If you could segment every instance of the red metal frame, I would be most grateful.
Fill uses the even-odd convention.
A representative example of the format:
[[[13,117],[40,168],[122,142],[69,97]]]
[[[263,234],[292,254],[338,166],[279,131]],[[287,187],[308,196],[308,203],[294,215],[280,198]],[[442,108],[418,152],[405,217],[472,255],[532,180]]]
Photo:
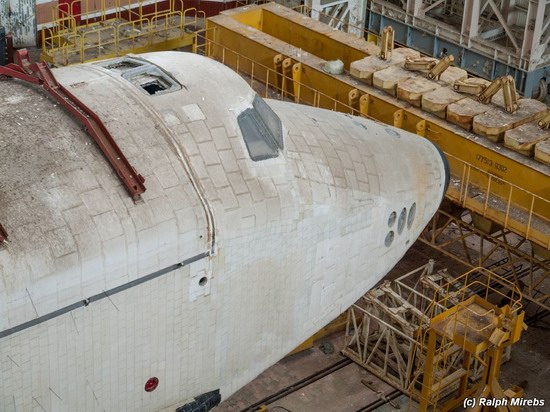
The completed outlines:
[[[97,114],[57,81],[45,62],[32,63],[26,49],[16,51],[17,64],[10,64],[0,68],[0,75],[16,78],[42,86],[56,101],[62,105],[81,122],[88,133],[95,141],[121,180],[125,185],[131,197],[136,201],[144,191],[145,192],[144,179],[129,162]]]

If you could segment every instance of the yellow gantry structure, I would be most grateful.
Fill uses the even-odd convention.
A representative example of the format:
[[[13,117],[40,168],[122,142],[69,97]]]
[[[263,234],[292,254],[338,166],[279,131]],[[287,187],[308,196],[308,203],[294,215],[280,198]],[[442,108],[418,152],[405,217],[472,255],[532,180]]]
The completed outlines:
[[[298,12],[272,3],[225,11],[207,20],[205,30],[197,35],[196,51],[216,59],[251,78],[251,83],[265,86],[266,94],[268,88],[278,89],[283,96],[301,103],[363,116],[419,134],[439,145],[449,160],[452,176],[447,198],[506,229],[516,233],[546,251],[550,250],[550,167],[527,156],[504,148],[502,144],[472,133],[446,120],[423,110],[345,73],[341,75],[329,74],[322,69],[328,60],[340,59],[348,72],[352,63],[368,56],[378,56],[381,50],[375,45],[351,36],[305,16]],[[545,114],[539,103],[535,112],[528,121],[534,122]],[[486,109],[496,111],[496,106],[490,108]]]
[[[80,6],[60,4],[53,8],[52,27],[43,29],[41,33],[42,48],[41,59],[56,65],[65,65],[116,57],[131,53],[139,53],[174,49],[191,45],[193,41],[193,33],[204,19],[205,13],[194,8],[184,9],[183,0],[169,0],[167,7],[159,8],[157,2],[148,7],[143,0],[115,0],[113,7],[108,9],[106,1],[74,0]]]
[[[483,268],[476,268],[455,279],[445,270],[434,271],[434,261],[430,260],[427,264],[391,281],[386,281],[368,292],[348,309],[344,355],[389,384],[407,394],[418,403],[419,409],[411,408],[407,410],[434,411],[450,411],[462,406],[467,398],[469,406],[479,406],[483,410],[482,398],[494,398],[502,400],[502,411],[514,411],[523,390],[515,385],[504,390],[499,382],[501,364],[510,359],[510,347],[518,341],[525,326],[521,292],[515,284]]]
[[[522,397],[523,393],[522,388],[514,386],[504,391],[499,382],[500,369],[505,350],[518,341],[525,326],[523,322],[524,316],[521,303],[522,297],[518,288],[512,283],[483,268],[477,268],[444,285],[436,294],[426,314],[430,321],[429,326],[425,331],[419,330],[419,350],[426,355],[422,375],[421,393],[419,403],[421,412],[432,410],[451,411],[464,404],[465,399],[469,398],[473,401],[468,404],[478,411],[485,410],[482,399],[492,398],[501,400],[502,404],[498,411],[520,411],[513,399]],[[460,360],[461,366],[453,370],[448,367],[456,359]],[[482,368],[481,379],[472,379],[478,368]]]

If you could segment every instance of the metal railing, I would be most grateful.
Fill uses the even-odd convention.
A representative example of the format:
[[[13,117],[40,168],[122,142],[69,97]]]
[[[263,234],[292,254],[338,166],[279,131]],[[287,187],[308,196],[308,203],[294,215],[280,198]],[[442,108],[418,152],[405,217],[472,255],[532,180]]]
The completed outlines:
[[[550,201],[525,189],[520,187],[448,153],[445,153],[451,165],[451,183],[446,195],[450,199],[460,205],[500,224],[504,229],[508,229],[520,234],[526,239],[534,241],[539,244],[545,244],[550,250],[550,227],[549,223]],[[530,204],[528,209],[520,206],[520,199],[522,204]]]
[[[367,118],[380,123],[372,117],[361,113],[360,110],[346,103],[336,99],[314,88],[296,80],[291,76],[286,75],[260,63],[211,39],[218,28],[214,27],[194,32],[195,39],[192,52],[212,58],[230,67],[237,73],[249,77],[249,83],[254,89],[263,88],[261,95],[267,98],[277,98],[281,100],[286,100],[315,107],[329,107],[333,110]],[[269,95],[269,90],[278,93]]]
[[[90,0],[75,0],[69,3],[58,4],[52,8],[52,22],[56,22],[58,19],[69,18],[74,19],[74,23],[69,28],[74,29],[77,25],[81,27],[88,27],[91,25],[114,18],[132,21],[156,16],[168,10],[173,11],[183,11],[184,7],[183,0],[169,0],[168,5],[159,9],[159,2],[154,2],[151,4],[144,4],[145,0],[131,1],[133,0],[116,0],[114,5],[108,9],[106,0],[94,1],[90,5]],[[150,12],[145,11],[152,8]]]
[[[434,294],[433,307],[443,307],[450,308],[456,306],[454,302],[450,299],[451,296],[462,302],[466,301],[470,297],[471,291],[475,291],[476,295],[487,301],[489,300],[490,296],[497,297],[501,300],[505,300],[507,305],[510,306],[512,315],[518,313],[523,307],[522,301],[523,297],[522,293],[515,283],[500,276],[488,269],[481,267],[477,267],[453,279],[442,286],[442,292],[437,292]],[[432,307],[425,313],[428,317],[433,318]]]
[[[65,64],[83,62],[100,58],[114,57],[128,53],[137,48],[144,49],[165,41],[183,39],[186,34],[186,28],[197,27],[199,19],[205,19],[205,13],[194,8],[184,10],[182,0],[170,0],[169,9],[160,9],[156,3],[153,7],[153,11],[146,13],[142,1],[134,3],[129,2],[127,7],[123,5],[121,1],[117,1],[115,8],[106,10],[104,0],[100,10],[89,10],[88,1],[83,3],[84,11],[75,14],[74,2],[66,9],[56,5],[55,12],[59,17],[54,19],[52,28],[44,28],[42,32],[42,52],[51,62]]]

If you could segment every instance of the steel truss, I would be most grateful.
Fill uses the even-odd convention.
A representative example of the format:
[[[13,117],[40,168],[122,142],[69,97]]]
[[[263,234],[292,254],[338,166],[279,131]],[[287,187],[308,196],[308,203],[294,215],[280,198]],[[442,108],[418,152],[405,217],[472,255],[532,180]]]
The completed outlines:
[[[482,284],[488,289],[497,285],[503,286],[504,292],[498,292],[502,297],[511,296],[504,304],[509,304],[520,295],[518,290],[509,283],[493,275],[486,276],[489,272],[479,268],[455,279],[445,270],[434,272],[434,260],[400,277],[393,282],[385,281],[378,287],[368,292],[357,302],[348,309],[344,355],[385,381],[418,401],[422,399],[422,376],[428,365],[427,338],[433,318],[440,316],[450,309],[480,295],[487,299],[487,294],[482,291],[474,290],[470,286]],[[463,371],[462,369],[467,363],[468,377],[471,381],[477,381],[483,376],[485,363],[479,358],[465,356],[464,348],[454,343],[441,341],[440,350],[436,354],[437,360],[432,356],[430,364],[437,367],[432,376],[438,381],[445,382],[430,397],[441,398],[458,389],[458,382],[452,378]],[[510,359],[510,347],[503,352],[502,362]]]
[[[499,229],[491,234],[485,233],[466,220],[471,216],[469,211],[464,211],[458,216],[439,209],[420,237],[419,240],[470,268],[483,267],[490,269],[500,276],[513,282],[522,290],[524,299],[546,311],[550,311],[550,294],[541,292],[541,287],[550,275],[550,262],[536,255],[530,242],[506,229]]]

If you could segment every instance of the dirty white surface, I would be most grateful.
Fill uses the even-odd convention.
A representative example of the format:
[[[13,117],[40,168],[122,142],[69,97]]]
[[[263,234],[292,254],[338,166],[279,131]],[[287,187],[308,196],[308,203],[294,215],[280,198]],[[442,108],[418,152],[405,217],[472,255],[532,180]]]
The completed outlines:
[[[286,130],[285,151],[276,158],[258,162],[251,161],[235,117],[251,103],[254,91],[232,70],[196,55],[168,52],[142,56],[163,68],[184,86],[179,91],[151,96],[112,71],[92,64],[53,70],[60,81],[98,113],[131,163],[145,177],[147,190],[139,201],[133,202],[97,147],[66,112],[35,88],[12,81],[1,83],[0,98],[0,122],[0,221],[9,233],[9,243],[0,247],[0,411],[53,410],[153,411],[179,404],[200,394],[220,387],[224,399],[342,312],[391,269],[410,246],[439,205],[444,188],[443,162],[437,150],[426,140],[402,131],[347,115],[275,101],[267,102],[280,117]],[[137,285],[150,274],[212,250],[215,254]],[[387,224],[391,212],[407,214],[415,202],[417,211],[410,225]],[[153,375],[161,381],[155,392],[145,393],[143,384]],[[384,243],[389,231],[394,231],[394,240],[388,248]],[[85,306],[80,303],[93,296],[97,298]],[[215,246],[209,233],[215,233]]]

